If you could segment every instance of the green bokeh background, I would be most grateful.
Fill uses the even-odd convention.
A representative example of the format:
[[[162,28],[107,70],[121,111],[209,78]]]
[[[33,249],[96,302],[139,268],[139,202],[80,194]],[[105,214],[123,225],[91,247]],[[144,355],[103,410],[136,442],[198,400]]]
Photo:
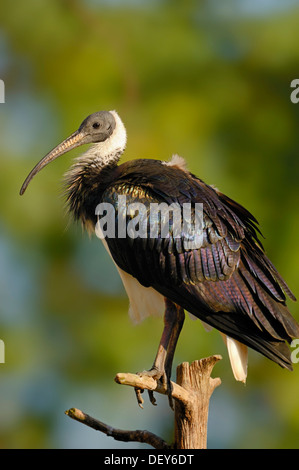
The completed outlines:
[[[139,157],[168,159],[174,152],[184,156],[192,172],[246,206],[260,221],[267,253],[298,297],[298,246],[299,106],[290,101],[290,82],[299,76],[299,1],[276,0],[178,1],[17,0],[13,2],[2,0],[0,4],[0,77],[5,83],[5,104],[0,104],[0,144],[1,160],[0,183],[0,337],[5,341],[5,364],[0,364],[0,448],[137,448],[143,445],[118,443],[67,418],[63,411],[75,406],[113,426],[126,429],[149,429],[171,442],[173,433],[173,416],[164,397],[158,397],[157,408],[146,402],[144,410],[137,408],[133,390],[116,385],[113,380],[117,372],[134,372],[151,366],[162,329],[162,318],[153,318],[133,327],[127,315],[128,301],[116,270],[101,244],[95,237],[89,238],[66,214],[61,188],[62,176],[79,150],[56,161],[33,181],[25,196],[20,198],[18,191],[27,173],[44,154],[77,128],[86,115],[101,109],[117,109],[127,128],[128,144],[124,159]],[[234,381],[223,342],[216,331],[206,333],[200,323],[187,318],[174,362],[191,361],[212,354],[223,354],[223,360],[214,368],[214,374],[222,378],[222,386],[216,390],[211,400],[208,444],[209,448],[299,448],[299,365],[290,373],[251,351],[247,386]],[[298,305],[290,302],[291,312],[299,320]]]

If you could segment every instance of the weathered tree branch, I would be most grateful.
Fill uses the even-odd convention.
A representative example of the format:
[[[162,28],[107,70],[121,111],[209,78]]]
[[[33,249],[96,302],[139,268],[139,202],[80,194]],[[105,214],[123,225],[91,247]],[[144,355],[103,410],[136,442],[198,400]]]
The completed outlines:
[[[124,441],[132,441],[146,443],[157,449],[167,449],[171,448],[180,449],[202,449],[207,447],[207,428],[209,405],[210,398],[213,392],[221,383],[220,378],[211,378],[212,369],[218,361],[222,359],[220,355],[216,355],[189,363],[184,362],[177,367],[177,383],[170,382],[171,390],[167,389],[167,386],[146,375],[140,375],[128,373],[118,373],[114,379],[118,384],[131,386],[138,390],[149,390],[151,401],[154,402],[152,394],[154,392],[166,395],[171,394],[175,401],[175,441],[173,445],[168,445],[163,439],[148,431],[142,431],[138,430],[134,431],[115,429],[75,408],[72,408],[65,412],[70,417],[117,440]],[[142,408],[143,399],[138,396],[139,404]]]
[[[175,400],[175,447],[178,449],[203,449],[207,448],[207,431],[209,404],[210,398],[213,392],[221,383],[220,378],[211,378],[211,373],[215,364],[221,359],[221,356],[213,356],[196,361],[190,364],[186,362],[179,365],[177,369],[177,382],[188,394],[188,401]]]
[[[131,441],[136,442],[144,443],[148,444],[157,449],[169,449],[170,447],[165,441],[156,435],[148,431],[144,430],[137,430],[133,431],[129,430],[122,430],[114,428],[92,417],[78,409],[72,408],[65,412],[66,415],[75,420],[105,434],[114,438],[115,440],[127,442]]]
[[[165,386],[151,377],[145,376],[129,373],[118,373],[115,378],[115,382],[122,385],[126,385],[134,387],[136,389],[147,390],[151,392],[156,392],[164,395],[168,395],[169,391]],[[178,400],[183,402],[188,401],[189,396],[185,389],[173,382],[171,382],[171,393],[172,397]],[[143,400],[138,404],[142,407]]]

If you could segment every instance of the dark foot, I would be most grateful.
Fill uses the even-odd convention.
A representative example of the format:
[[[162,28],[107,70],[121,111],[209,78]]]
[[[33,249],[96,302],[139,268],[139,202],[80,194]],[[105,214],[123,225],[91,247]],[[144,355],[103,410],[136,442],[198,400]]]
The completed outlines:
[[[156,367],[153,366],[150,370],[145,370],[141,372],[139,372],[136,374],[142,377],[143,376],[150,377],[152,378],[158,382],[163,375],[163,372],[159,371]],[[136,387],[135,390],[137,400],[138,404],[142,409],[144,401],[141,395],[142,394],[144,390]],[[151,403],[156,406],[156,399],[155,399],[153,391],[149,390],[148,391],[148,395]]]
[[[143,376],[150,377],[157,381],[160,381],[161,385],[168,393],[169,404],[172,409],[174,409],[173,402],[171,394],[172,392],[172,388],[170,378],[166,374],[166,373],[160,370],[153,366],[150,370],[145,370],[136,374],[142,377]],[[136,395],[138,404],[142,409],[144,401],[141,395],[144,390],[136,387],[135,390]],[[149,399],[152,404],[156,406],[156,400],[153,391],[148,390]]]

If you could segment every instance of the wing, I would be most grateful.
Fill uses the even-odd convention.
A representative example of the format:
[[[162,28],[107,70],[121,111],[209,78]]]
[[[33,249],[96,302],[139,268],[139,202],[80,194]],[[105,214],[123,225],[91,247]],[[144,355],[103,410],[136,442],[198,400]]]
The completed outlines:
[[[162,166],[161,161],[139,160],[120,166],[114,182],[105,191],[102,200],[113,205],[116,211],[115,226],[115,237],[106,236],[106,241],[115,262],[120,268],[134,277],[144,286],[153,288],[208,324],[225,334],[255,349],[284,367],[291,368],[290,353],[285,341],[290,342],[292,338],[299,337],[299,328],[286,307],[286,294],[295,299],[288,287],[265,254],[257,235],[257,222],[247,210],[189,173],[178,168]],[[163,214],[152,216],[151,209],[154,204],[176,204],[181,207],[188,202],[194,214],[196,202],[203,205],[202,243],[195,248],[188,248],[191,234],[182,228],[178,237],[174,216],[170,218],[166,235],[158,231],[155,237],[151,236],[151,224],[163,224]],[[119,196],[126,196],[126,206],[119,204]],[[143,208],[136,215],[136,202]],[[183,213],[181,213],[181,227],[183,227]],[[117,233],[121,227],[122,237]],[[123,237],[123,226],[127,229]]]

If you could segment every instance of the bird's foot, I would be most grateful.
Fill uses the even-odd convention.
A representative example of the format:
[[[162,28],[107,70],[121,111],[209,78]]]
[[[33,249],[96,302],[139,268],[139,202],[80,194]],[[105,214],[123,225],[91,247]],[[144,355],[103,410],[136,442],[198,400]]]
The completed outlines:
[[[165,391],[168,396],[170,406],[173,410],[173,403],[171,394],[172,392],[172,388],[170,378],[165,371],[160,371],[157,367],[153,366],[150,370],[145,370],[136,374],[140,376],[150,377],[154,379],[157,383],[160,382],[160,384]],[[142,409],[144,400],[141,395],[144,390],[136,387],[135,390],[136,395],[138,404]],[[152,405],[156,406],[156,400],[154,396],[154,392],[152,390],[148,390],[149,399]]]
[[[142,377],[150,377],[157,381],[157,382],[163,377],[164,373],[165,372],[161,370],[154,366],[149,370],[145,370],[141,372],[139,372],[136,374]]]
[[[157,383],[161,378],[163,376],[163,372],[159,370],[154,366],[149,370],[145,370],[136,374],[140,376],[141,377],[150,377],[154,379]],[[145,390],[136,387],[135,390],[137,400],[138,404],[142,409],[144,401],[141,395],[144,391]],[[148,390],[148,394],[150,401],[152,405],[156,406],[156,400],[154,396],[154,394],[152,390]]]

